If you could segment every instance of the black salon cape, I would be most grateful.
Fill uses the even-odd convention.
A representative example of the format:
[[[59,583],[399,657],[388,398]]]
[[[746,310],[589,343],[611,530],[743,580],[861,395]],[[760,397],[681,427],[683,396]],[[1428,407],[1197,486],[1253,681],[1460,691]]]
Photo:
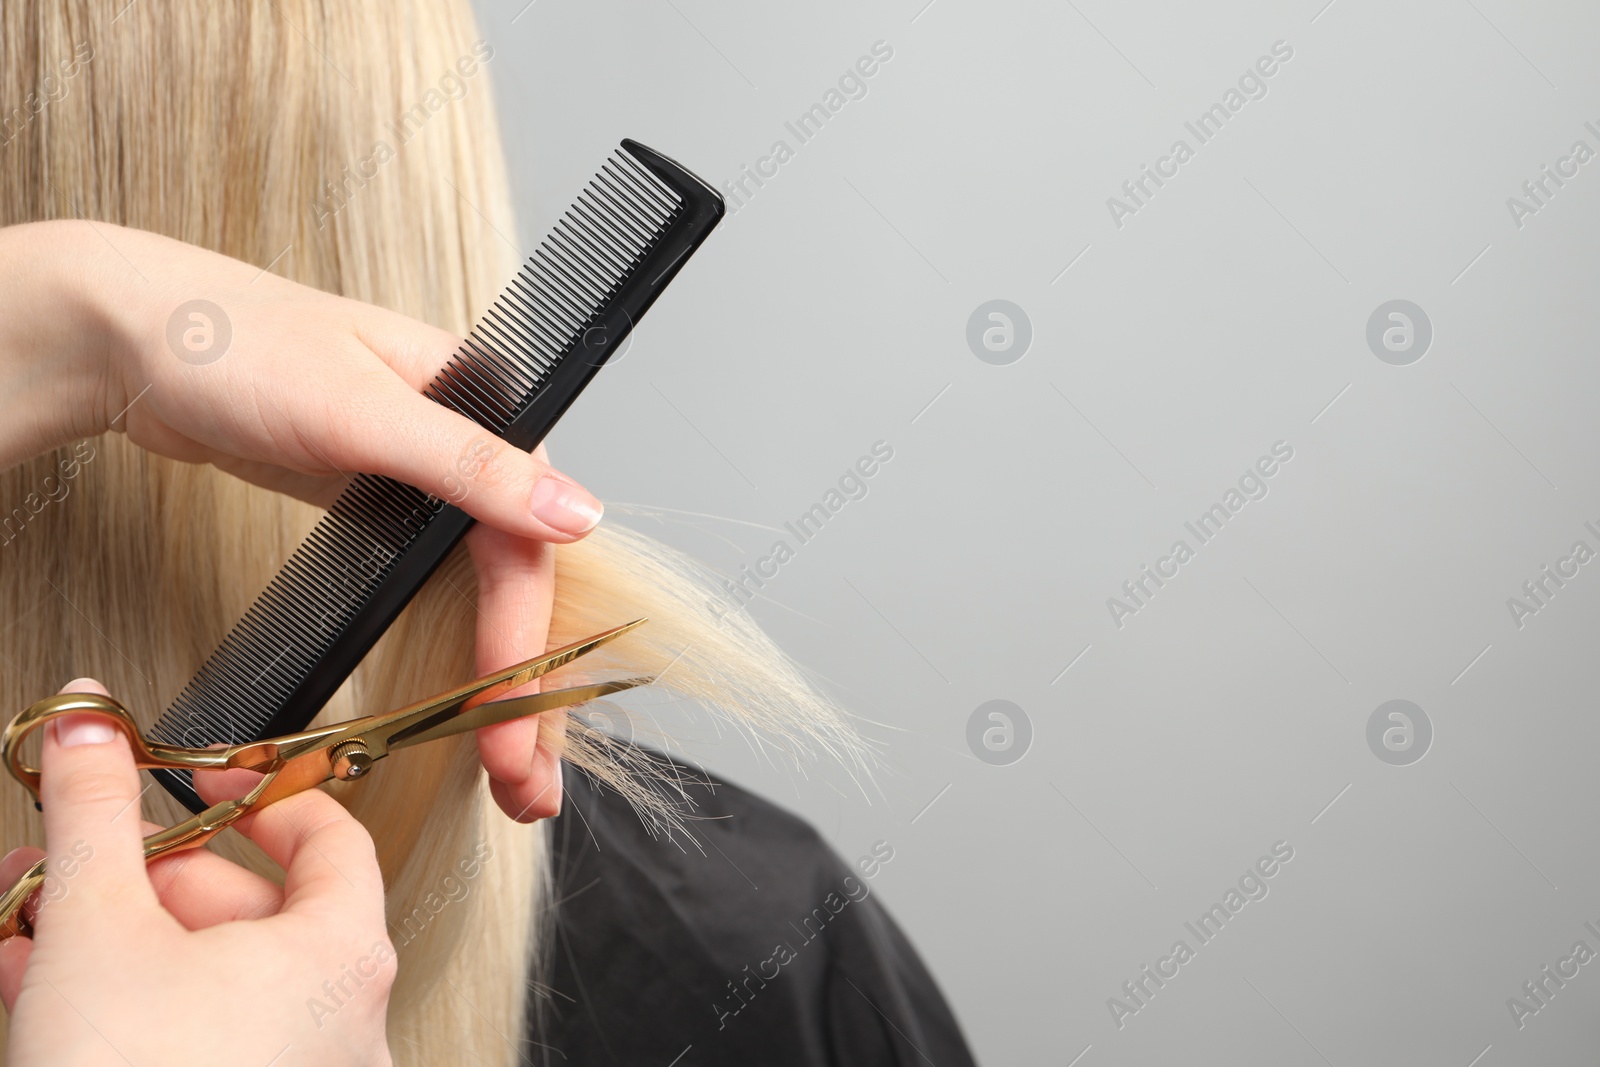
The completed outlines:
[[[712,779],[695,768],[680,768],[696,807],[687,838],[653,839],[627,802],[568,765],[564,806],[552,827],[555,912],[543,991],[536,985],[529,999],[528,1062],[538,1065],[649,1065],[653,1067],[843,1067],[967,1067],[974,1062],[936,984],[862,872],[844,863],[805,822],[744,790]],[[821,908],[828,923],[805,919]],[[780,943],[790,951],[774,959]]]

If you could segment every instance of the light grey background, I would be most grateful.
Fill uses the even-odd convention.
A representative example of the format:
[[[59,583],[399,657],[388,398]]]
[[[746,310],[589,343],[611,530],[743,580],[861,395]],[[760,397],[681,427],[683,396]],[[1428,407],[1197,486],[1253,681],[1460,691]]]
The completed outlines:
[[[896,855],[875,883],[936,974],[985,1064],[1571,1064],[1595,1061],[1600,962],[1589,963],[1519,1029],[1506,1002],[1581,940],[1600,953],[1600,861],[1593,841],[1600,562],[1586,566],[1519,630],[1506,601],[1600,523],[1594,315],[1600,159],[1588,164],[1518,228],[1506,200],[1600,125],[1600,14],[1589,4],[1502,0],[1169,3],[820,0],[788,6],[692,0],[480,4],[529,248],[621,137],[639,138],[720,185],[758,158],[879,39],[894,56],[703,248],[552,441],[557,460],[629,521],[734,573],[882,438],[895,457],[767,587],[754,615],[884,742],[885,771],[866,795],[821,767],[808,780],[757,760],[736,740],[688,736],[690,754],[808,816],[848,859],[887,839]],[[1151,564],[1276,441],[1295,450],[1267,487],[1118,629],[1106,601]],[[1120,1029],[1106,1003],[1159,956],[1280,840],[1295,858]],[[1294,55],[1135,215],[1115,226],[1106,200],[1160,156],[1278,40]],[[996,297],[1025,308],[1035,335],[1025,358],[1006,367],[980,362],[965,343],[968,315]],[[1365,341],[1368,315],[1393,298],[1416,302],[1433,323],[1432,348],[1408,367],[1380,362]],[[1025,759],[994,767],[967,748],[968,716],[993,698],[1017,702],[1035,731]],[[1415,701],[1435,730],[1425,759],[1394,767],[1368,749],[1367,719],[1389,699]]]

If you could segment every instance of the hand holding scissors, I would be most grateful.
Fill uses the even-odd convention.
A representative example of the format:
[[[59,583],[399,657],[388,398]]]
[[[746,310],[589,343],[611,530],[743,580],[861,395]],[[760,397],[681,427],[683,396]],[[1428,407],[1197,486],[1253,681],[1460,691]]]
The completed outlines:
[[[281,881],[252,872],[206,849],[186,850],[146,864],[141,835],[159,829],[137,817],[142,783],[124,733],[102,716],[87,714],[53,719],[41,743],[43,819],[51,877],[31,914],[33,935],[0,940],[0,999],[9,1015],[5,1056],[10,1067],[43,1067],[64,1063],[194,1064],[294,1062],[331,1067],[393,1067],[387,1039],[387,1011],[399,964],[386,924],[384,886],[372,837],[344,806],[320,788],[302,792],[240,819],[233,827],[283,870]],[[325,979],[354,964],[368,976],[332,1019],[311,1020],[305,1000]],[[42,852],[24,846],[0,858],[0,885],[11,884]],[[64,691],[110,695],[96,681],[84,677],[68,684]]]
[[[597,698],[649,682],[638,678],[602,682],[500,700],[492,698],[559,668],[646,622],[639,619],[491,674],[408,707],[280,737],[220,748],[192,749],[151,742],[142,737],[132,716],[113,698],[92,693],[64,693],[43,699],[15,717],[0,736],[0,752],[13,776],[39,797],[40,772],[23,761],[22,741],[48,722],[65,715],[89,713],[104,716],[125,735],[138,768],[189,771],[243,768],[262,772],[263,778],[242,798],[220,802],[191,818],[144,839],[146,861],[174,851],[199,846],[252,811],[331,780],[354,780],[363,776],[391,751]],[[0,899],[0,939],[21,931],[21,907],[46,882],[46,860],[33,865]]]

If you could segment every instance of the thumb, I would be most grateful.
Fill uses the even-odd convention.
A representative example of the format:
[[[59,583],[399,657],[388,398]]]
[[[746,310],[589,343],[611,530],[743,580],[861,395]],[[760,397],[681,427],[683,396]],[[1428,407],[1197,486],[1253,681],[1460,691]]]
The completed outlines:
[[[140,782],[127,740],[116,726],[102,716],[82,712],[57,718],[45,726],[41,755],[41,797],[50,880],[46,884],[37,927],[44,931],[56,912],[85,919],[115,898],[119,910],[139,901],[140,893],[154,906],[156,899],[145,869],[139,802]],[[110,695],[97,681],[78,678],[61,691]]]

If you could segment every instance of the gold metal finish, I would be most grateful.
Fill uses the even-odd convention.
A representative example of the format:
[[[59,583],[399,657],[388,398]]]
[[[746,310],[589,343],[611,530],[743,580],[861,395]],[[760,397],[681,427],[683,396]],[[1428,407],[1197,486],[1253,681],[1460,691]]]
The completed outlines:
[[[374,760],[361,741],[357,739],[339,744],[331,751],[332,769],[334,777],[340,780],[351,780],[364,776],[374,764]]]
[[[89,693],[59,694],[42,699],[15,717],[0,735],[0,750],[12,775],[38,799],[40,771],[23,762],[23,741],[50,720],[67,714],[88,713],[107,717],[127,738],[137,766],[143,769],[212,770],[244,767],[265,775],[245,796],[219,803],[185,821],[144,839],[145,859],[201,845],[246,814],[331,780],[359,780],[389,751],[580,703],[651,682],[650,678],[628,678],[494,701],[494,697],[556,670],[648,621],[642,618],[489,675],[404,708],[294,734],[227,747],[196,750],[145,740],[129,712],[116,699]],[[23,904],[45,884],[46,860],[40,860],[0,897],[0,939],[24,932]]]

